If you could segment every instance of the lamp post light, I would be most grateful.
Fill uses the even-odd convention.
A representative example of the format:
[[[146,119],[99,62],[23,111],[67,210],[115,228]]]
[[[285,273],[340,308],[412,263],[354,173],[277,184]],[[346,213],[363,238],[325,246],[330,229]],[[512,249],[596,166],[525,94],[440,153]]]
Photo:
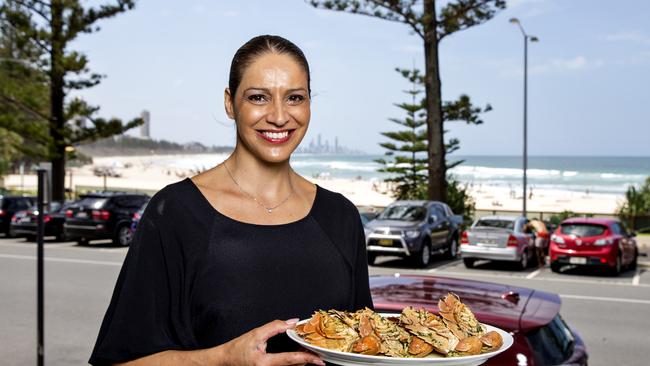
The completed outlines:
[[[522,215],[527,217],[527,167],[528,163],[527,148],[527,58],[528,42],[538,42],[539,38],[527,34],[520,22],[517,18],[510,18],[510,23],[516,24],[519,28],[524,38],[524,68],[523,107],[523,202]]]

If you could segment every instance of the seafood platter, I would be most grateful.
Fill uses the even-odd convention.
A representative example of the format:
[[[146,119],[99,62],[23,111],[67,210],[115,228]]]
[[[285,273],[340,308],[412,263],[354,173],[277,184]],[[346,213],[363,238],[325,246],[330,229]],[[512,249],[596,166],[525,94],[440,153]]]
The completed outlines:
[[[510,334],[498,328],[480,323],[471,311],[455,294],[450,293],[438,302],[439,314],[437,315],[424,309],[404,308],[400,314],[379,314],[367,308],[353,313],[334,310],[316,311],[311,318],[299,322],[295,329],[287,330],[287,335],[303,347],[321,356],[325,361],[344,366],[370,365],[381,366],[407,365],[464,366],[480,365],[490,358],[508,349],[514,342]]]

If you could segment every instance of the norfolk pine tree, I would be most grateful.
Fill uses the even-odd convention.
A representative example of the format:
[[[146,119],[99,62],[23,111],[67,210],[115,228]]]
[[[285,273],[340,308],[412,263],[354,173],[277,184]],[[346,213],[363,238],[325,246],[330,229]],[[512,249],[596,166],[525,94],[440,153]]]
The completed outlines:
[[[438,13],[435,0],[308,0],[315,7],[364,15],[405,24],[423,40],[425,61],[425,90],[428,150],[428,199],[446,201],[446,169],[443,117],[438,47],[441,40],[454,33],[483,23],[489,20],[500,10],[505,8],[506,0],[455,0],[447,2]]]
[[[65,157],[66,146],[94,140],[119,134],[142,123],[141,118],[136,118],[124,124],[117,117],[108,119],[96,117],[99,107],[88,105],[81,97],[70,98],[70,92],[81,90],[95,86],[101,82],[102,75],[90,72],[86,56],[79,52],[70,49],[70,45],[79,35],[91,33],[99,30],[97,22],[134,8],[135,0],[118,0],[94,7],[84,6],[80,0],[5,0],[0,3],[0,16],[11,28],[17,44],[38,49],[40,58],[35,63],[42,72],[49,90],[47,111],[32,111],[33,124],[45,128],[47,136],[47,156],[52,164],[52,199],[60,202],[64,199]],[[11,102],[18,108],[28,112],[30,106],[23,100],[15,99]],[[26,126],[17,126],[18,134],[31,136]],[[8,103],[5,97],[0,99],[4,103]]]

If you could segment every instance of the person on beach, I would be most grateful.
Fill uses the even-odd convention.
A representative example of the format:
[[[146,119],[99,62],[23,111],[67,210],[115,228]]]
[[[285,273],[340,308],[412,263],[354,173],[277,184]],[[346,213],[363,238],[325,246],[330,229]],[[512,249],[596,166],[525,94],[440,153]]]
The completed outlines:
[[[313,184],[294,172],[290,164],[291,155],[305,135],[310,119],[310,80],[308,63],[303,53],[296,45],[281,37],[265,35],[252,38],[236,52],[231,64],[229,85],[225,92],[225,111],[236,124],[236,144],[234,152],[218,166],[164,188],[151,199],[142,217],[123,265],[89,362],[94,365],[276,365],[325,364],[318,356],[299,349],[284,333],[318,309],[356,310],[372,306],[363,227],[356,207],[343,196]]]

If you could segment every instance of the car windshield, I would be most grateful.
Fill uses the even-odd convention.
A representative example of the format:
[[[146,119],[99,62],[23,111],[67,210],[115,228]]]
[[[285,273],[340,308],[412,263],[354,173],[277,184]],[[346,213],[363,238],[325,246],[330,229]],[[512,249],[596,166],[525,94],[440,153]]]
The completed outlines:
[[[379,215],[379,219],[391,220],[414,221],[419,221],[423,220],[426,216],[426,210],[423,206],[407,205],[397,205],[393,206],[389,206]]]
[[[491,228],[495,228],[512,230],[514,229],[515,221],[511,220],[499,219],[479,219],[479,220],[474,227]]]
[[[572,224],[562,224],[561,227],[560,232],[565,235],[572,235],[578,237],[587,237],[600,236],[605,232],[607,228],[602,225],[592,224],[574,223]]]
[[[107,198],[97,197],[86,197],[82,199],[77,203],[78,206],[87,207],[94,209],[100,209],[104,204],[107,200]]]

